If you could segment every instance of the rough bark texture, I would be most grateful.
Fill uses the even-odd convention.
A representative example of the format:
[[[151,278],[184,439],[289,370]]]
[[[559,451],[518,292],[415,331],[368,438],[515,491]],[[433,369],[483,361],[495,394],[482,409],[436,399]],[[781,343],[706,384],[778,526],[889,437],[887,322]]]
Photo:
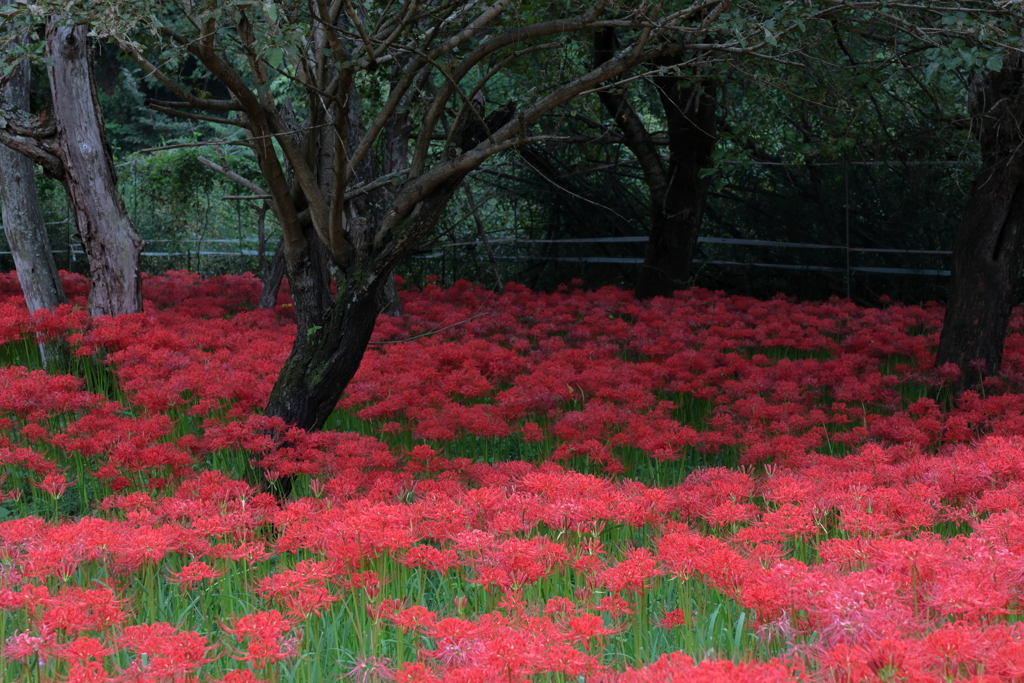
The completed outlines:
[[[398,248],[384,256],[374,257],[371,244],[360,237],[371,233],[368,224],[361,228],[350,226],[349,231],[358,265],[346,274],[333,267],[338,292],[332,298],[328,282],[324,277],[330,256],[315,235],[308,235],[305,252],[288,259],[288,272],[299,330],[308,330],[304,336],[301,331],[271,393],[265,414],[283,418],[286,422],[308,430],[317,430],[323,427],[349,382],[358,369],[373,331],[377,316],[381,311],[381,297],[396,263],[407,249]],[[395,229],[395,243],[418,244],[434,225],[465,175],[459,175],[452,178],[419,204],[414,212]]]
[[[961,369],[961,378],[954,388],[959,391],[972,387],[981,379],[999,372],[1009,318],[1024,267],[1024,89],[1024,53],[1014,52],[1005,56],[1001,72],[984,71],[973,78],[969,86],[969,105],[972,129],[981,146],[982,166],[973,183],[969,199],[954,242],[950,293],[936,359],[937,366],[952,362]]]
[[[52,16],[47,25],[47,52],[52,61],[48,68],[59,142],[58,151],[64,166],[64,183],[74,209],[83,246],[89,261],[91,279],[90,312],[92,316],[134,313],[142,309],[139,257],[143,243],[130,221],[118,191],[114,168],[106,141],[89,60],[85,26],[68,27]]]
[[[37,193],[34,164],[29,158],[0,144],[0,199],[4,231],[11,250],[22,291],[29,310],[50,309],[67,302],[50,246]],[[30,72],[28,63],[24,62],[15,68],[10,80],[0,95],[7,104],[29,112],[29,90]]]
[[[711,80],[691,82],[677,76],[660,76],[653,79],[665,112],[669,139],[669,156],[667,164],[658,152],[643,122],[624,95],[615,91],[599,91],[599,97],[624,137],[627,145],[639,161],[650,195],[650,235],[644,260],[634,293],[639,300],[658,296],[671,296],[674,291],[687,288],[706,199],[708,180],[701,177],[701,171],[709,166],[716,142],[717,84]],[[599,65],[613,56],[615,45],[614,29],[605,29],[596,34],[594,59]]]
[[[272,259],[269,267],[263,277],[262,282],[262,287],[258,307],[267,310],[273,309],[276,304],[278,294],[281,283],[285,273],[285,264],[283,247],[282,242],[279,242]]]

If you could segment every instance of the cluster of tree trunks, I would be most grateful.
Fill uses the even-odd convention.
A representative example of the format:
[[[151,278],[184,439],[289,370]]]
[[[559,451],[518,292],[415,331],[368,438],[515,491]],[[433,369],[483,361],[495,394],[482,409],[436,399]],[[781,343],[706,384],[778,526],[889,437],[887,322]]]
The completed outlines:
[[[29,116],[27,101],[4,97],[0,104],[4,122],[0,130],[0,142],[33,160],[64,185],[77,222],[80,237],[89,262],[91,281],[89,306],[92,316],[129,314],[142,310],[140,257],[142,240],[132,225],[117,188],[117,180],[96,95],[85,26],[68,26],[54,15],[47,21],[46,40],[49,79],[54,111],[52,120]],[[38,241],[45,237],[45,232],[34,231],[31,248],[27,243],[16,260],[25,260],[40,276],[26,275],[26,280],[53,279],[52,256],[46,264],[30,254],[49,247]],[[23,185],[34,184],[34,175],[18,173]],[[22,201],[35,203],[38,213],[38,200],[26,194]]]
[[[30,312],[55,308],[67,301],[53,256],[39,200],[35,179],[35,165],[28,157],[0,144],[0,204],[5,235],[13,257],[26,304]],[[30,70],[28,62],[22,62],[15,67],[8,82],[0,91],[0,100],[25,112],[29,112]],[[44,367],[50,367],[59,350],[50,344],[40,343],[40,350]]]
[[[393,267],[425,238],[471,170],[514,135],[525,136],[525,119],[512,102],[488,113],[479,94],[463,104],[448,136],[451,146],[428,173],[419,148],[410,167],[410,109],[420,90],[414,89],[394,107],[382,131],[382,155],[375,170],[365,155],[352,167],[347,154],[365,144],[356,91],[339,71],[327,74],[343,83],[336,99],[313,108],[306,122],[289,121],[290,109],[276,108],[252,91],[210,42],[185,45],[233,94],[223,109],[241,112],[236,124],[246,128],[268,189],[244,181],[248,188],[272,198],[265,208],[274,210],[285,234],[266,272],[261,307],[273,306],[281,278],[288,273],[300,334],[271,394],[266,413],[307,429],[320,429],[359,365],[380,311],[396,312]],[[49,18],[46,35],[54,118],[49,121],[29,115],[27,65],[19,66],[0,94],[0,193],[5,228],[30,309],[55,307],[65,300],[47,240],[34,183],[33,160],[65,185],[93,276],[89,311],[94,315],[118,315],[142,310],[139,257],[143,245],[121,201],[91,72],[85,28]],[[1010,50],[1000,71],[983,70],[968,85],[971,121],[983,158],[956,238],[950,295],[936,361],[961,368],[960,391],[999,371],[1006,332],[1024,264],[1024,55]],[[666,68],[652,79],[667,124],[668,154],[665,159],[623,90],[598,89],[599,99],[641,167],[650,194],[650,241],[636,287],[638,299],[669,295],[687,286],[708,188],[707,173],[717,141],[718,83],[712,78],[680,75],[671,52],[648,54],[646,64]],[[595,32],[591,80],[584,87],[591,87],[642,62],[618,52],[615,29],[605,27]],[[272,138],[284,149],[287,164],[282,166]],[[343,195],[349,181],[367,189]],[[231,177],[230,171],[204,159],[209,167]],[[325,201],[341,186],[342,199]],[[404,77],[396,63],[395,80]]]

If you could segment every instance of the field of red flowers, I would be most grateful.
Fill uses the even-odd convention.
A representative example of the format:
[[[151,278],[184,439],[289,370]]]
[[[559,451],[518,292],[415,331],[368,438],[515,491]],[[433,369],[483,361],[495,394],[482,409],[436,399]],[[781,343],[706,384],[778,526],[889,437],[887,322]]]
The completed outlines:
[[[286,290],[274,311],[253,310],[259,283],[249,275],[212,278],[175,271],[145,280],[146,314],[91,321],[83,311],[86,282],[65,274],[71,306],[29,319],[13,273],[0,280],[0,681],[134,682],[401,681],[409,683],[747,681],[1024,681],[1024,315],[1012,320],[1003,375],[953,401],[944,387],[953,372],[932,367],[942,308],[896,305],[871,310],[845,302],[762,301],[699,290],[640,304],[622,290],[567,288],[545,295],[510,284],[502,296],[467,283],[403,291],[404,317],[381,318],[362,368],[323,433],[298,432],[259,414],[295,334]],[[61,374],[40,369],[33,333],[66,340],[74,353]]]

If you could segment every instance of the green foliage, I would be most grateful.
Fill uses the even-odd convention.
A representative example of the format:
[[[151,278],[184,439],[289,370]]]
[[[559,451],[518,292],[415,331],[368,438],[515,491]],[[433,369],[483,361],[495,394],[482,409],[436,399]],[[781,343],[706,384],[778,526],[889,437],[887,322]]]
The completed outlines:
[[[947,248],[977,154],[964,126],[964,84],[980,69],[998,70],[1006,50],[1019,45],[1020,7],[1012,3],[942,2],[919,6],[757,2],[729,3],[703,34],[680,32],[679,37],[728,48],[691,50],[673,63],[649,63],[628,73],[616,90],[625,93],[652,134],[664,134],[665,116],[650,77],[671,72],[687,79],[713,78],[723,84],[722,124],[712,166],[702,172],[712,183],[704,231],[713,235],[821,243],[840,242],[849,203],[851,240],[862,245],[928,249]],[[304,69],[353,67],[363,126],[379,112],[402,73],[393,54],[369,58],[358,30],[343,10],[339,21],[349,54],[342,63],[330,47],[311,53],[313,24],[306,3],[220,0],[181,7],[156,0],[102,0],[84,4],[45,0],[0,11],[0,60],[5,66],[27,57],[41,62],[43,20],[53,12],[91,25],[93,35],[110,40],[98,51],[99,95],[118,160],[126,203],[147,240],[167,239],[175,249],[198,237],[253,236],[253,207],[219,200],[239,189],[198,164],[195,149],[173,150],[145,158],[130,154],[167,143],[241,139],[239,128],[204,121],[175,119],[146,109],[145,100],[177,97],[112,46],[137,51],[200,100],[230,96],[186,48],[198,22],[214,21],[224,60],[248,86],[269,97],[301,123],[309,113],[310,92],[301,85]],[[539,268],[516,258],[583,255],[638,258],[642,245],[593,248],[501,246],[503,238],[577,238],[643,234],[648,210],[646,188],[629,151],[619,145],[572,145],[547,143],[542,151],[565,176],[561,193],[540,179],[516,151],[493,159],[504,178],[480,173],[471,182],[484,201],[477,212],[492,234],[504,274],[545,288],[565,278],[564,266]],[[488,109],[546,93],[592,66],[592,34],[590,30],[525,40],[480,61],[458,83],[462,94],[471,93],[489,73],[499,70],[483,87]],[[460,60],[500,31],[579,14],[578,2],[539,0],[512,4],[482,32],[437,58],[426,88],[438,91]],[[553,135],[597,135],[614,128],[592,92],[569,101],[540,121],[535,130]],[[603,18],[616,20],[622,45],[681,9],[630,1],[610,3]],[[438,237],[476,242],[476,221],[460,191],[438,229]],[[359,2],[359,25],[372,32],[396,20],[391,3]],[[402,45],[437,45],[432,16],[406,26]],[[463,268],[459,275],[488,280],[491,268],[482,248],[468,258],[450,254]],[[591,283],[630,284],[634,270],[614,266],[586,274]],[[261,183],[252,158],[232,147],[232,169]],[[898,161],[899,166],[843,172],[822,164]],[[461,94],[452,98],[433,138],[443,137],[463,103]],[[437,11],[450,12],[451,27],[480,10],[441,3]],[[802,251],[784,259],[812,265],[835,265]],[[711,261],[745,258],[717,247],[702,254]],[[679,24],[688,31],[712,16],[707,9]],[[414,138],[429,98],[410,113]],[[266,70],[267,81],[257,89],[252,64]],[[24,45],[12,39],[27,30],[35,39]],[[892,266],[890,257],[877,256],[870,264]],[[786,289],[774,275],[763,286]],[[429,152],[436,158],[442,144],[433,142]],[[765,253],[754,253],[750,260],[767,261]],[[437,264],[421,262],[425,274]]]

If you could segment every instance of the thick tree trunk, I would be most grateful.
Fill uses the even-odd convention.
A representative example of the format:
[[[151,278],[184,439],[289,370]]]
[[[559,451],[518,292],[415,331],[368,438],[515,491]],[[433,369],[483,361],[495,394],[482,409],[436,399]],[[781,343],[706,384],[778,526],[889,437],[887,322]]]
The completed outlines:
[[[265,413],[282,418],[288,423],[309,430],[318,430],[323,427],[348,384],[358,369],[372,334],[379,310],[378,298],[381,289],[380,285],[356,296],[339,296],[333,309],[324,321],[324,325],[307,328],[305,335],[300,331],[272,392]],[[296,310],[305,305],[296,299]]]
[[[87,31],[85,26],[67,27],[56,17],[50,17],[47,27],[47,52],[52,62],[48,68],[59,142],[58,151],[65,169],[64,183],[76,215],[80,236],[89,261],[91,279],[90,312],[93,316],[134,313],[142,309],[139,257],[143,243],[130,221],[118,191],[114,168],[106,140],[87,48]]]
[[[642,120],[622,93],[611,90],[599,90],[599,98],[626,140],[627,145],[637,158],[647,184],[650,197],[650,233],[644,262],[637,280],[635,295],[639,300],[658,296],[671,296],[674,291],[687,287],[703,214],[708,183],[700,174],[709,164],[716,143],[717,85],[713,80],[690,83],[677,76],[661,76],[653,79],[666,115],[669,140],[669,158],[666,166]],[[617,43],[613,29],[607,28],[594,35],[594,62],[600,64],[613,57]]]
[[[688,286],[707,194],[708,179],[700,173],[710,166],[712,154],[716,143],[717,85],[714,81],[703,81],[690,86],[678,77],[656,77],[654,81],[665,110],[669,137],[669,157],[665,189],[651,187],[651,230],[644,262],[636,286],[636,298],[646,299],[656,296],[670,296],[675,291]]]
[[[29,158],[0,144],[0,201],[4,231],[11,250],[18,278],[29,312],[54,308],[67,302],[51,249],[39,201],[35,178],[35,165]],[[28,62],[23,62],[15,67],[7,84],[0,93],[0,97],[5,103],[25,112],[29,112],[30,70]],[[43,367],[49,368],[62,351],[56,344],[39,343]]]
[[[0,200],[4,230],[11,249],[20,285],[29,310],[50,309],[67,302],[50,246],[39,201],[34,173],[34,163],[28,158],[0,144]],[[29,90],[30,70],[27,62],[23,62],[15,68],[7,85],[0,95],[8,104],[29,112]]]
[[[306,247],[302,252],[285,257],[298,326],[295,343],[271,393],[265,414],[282,418],[288,423],[310,430],[321,430],[358,368],[371,337],[377,317],[381,310],[381,299],[396,262],[427,234],[464,178],[463,174],[453,177],[416,205],[415,210],[395,228],[392,248],[378,255],[369,240],[373,232],[362,218],[350,225],[349,231],[356,263],[345,273],[330,265],[330,255],[311,229],[307,229]],[[337,292],[332,297],[328,273],[334,271]]]
[[[961,369],[961,378],[954,388],[959,391],[972,387],[983,378],[999,373],[1008,323],[1024,267],[1024,85],[1024,53],[1014,52],[1005,56],[1001,72],[985,71],[973,78],[969,87],[969,104],[973,131],[980,143],[982,166],[974,181],[966,209],[959,226],[954,245],[950,293],[937,353],[936,366],[952,363]]]

